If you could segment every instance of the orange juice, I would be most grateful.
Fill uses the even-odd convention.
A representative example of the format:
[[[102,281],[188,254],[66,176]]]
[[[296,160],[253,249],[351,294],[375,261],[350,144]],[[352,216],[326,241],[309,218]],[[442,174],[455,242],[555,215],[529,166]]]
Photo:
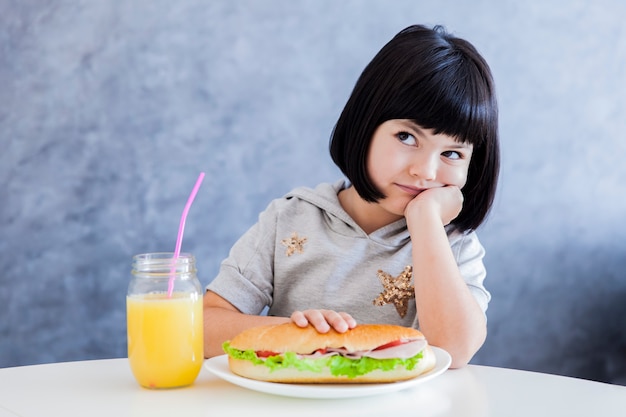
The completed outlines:
[[[159,293],[132,295],[127,296],[128,357],[132,371],[139,384],[148,388],[174,388],[192,384],[200,371],[203,360],[203,343],[202,298],[197,294],[175,293],[169,299],[166,293]]]

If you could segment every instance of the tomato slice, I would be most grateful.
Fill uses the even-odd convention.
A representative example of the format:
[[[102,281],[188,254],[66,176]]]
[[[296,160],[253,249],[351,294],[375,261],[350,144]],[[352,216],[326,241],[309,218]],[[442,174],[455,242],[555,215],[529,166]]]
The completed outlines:
[[[396,346],[403,344],[404,342],[400,340],[396,340],[398,341],[391,342],[380,346],[373,350],[380,350]]]
[[[278,353],[270,351],[257,351],[256,353],[257,357],[261,358],[265,358],[278,355]]]

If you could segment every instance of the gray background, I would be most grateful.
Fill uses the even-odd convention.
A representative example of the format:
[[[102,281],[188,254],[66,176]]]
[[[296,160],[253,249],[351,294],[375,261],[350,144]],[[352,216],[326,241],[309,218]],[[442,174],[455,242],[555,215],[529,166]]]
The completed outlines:
[[[626,143],[624,135],[626,128],[626,3],[621,0],[346,1],[68,0],[0,0],[0,367],[50,362],[126,356],[125,295],[133,253],[173,250],[181,212],[199,171],[207,174],[187,220],[182,250],[196,254],[202,283],[209,283],[232,244],[270,200],[301,184],[311,186],[341,177],[327,153],[329,134],[359,74],[380,47],[398,31],[412,23],[443,24],[454,33],[470,40],[490,62],[496,79],[500,104],[503,162],[499,192],[492,216],[478,232],[487,249],[488,287],[494,296],[489,309],[489,337],[472,363],[527,369],[626,384]]]

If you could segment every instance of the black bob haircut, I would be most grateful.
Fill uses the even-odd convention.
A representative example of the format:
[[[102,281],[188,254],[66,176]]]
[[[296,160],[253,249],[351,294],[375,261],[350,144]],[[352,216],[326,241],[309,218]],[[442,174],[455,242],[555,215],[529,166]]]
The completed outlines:
[[[442,26],[436,26],[432,29],[415,24],[401,31],[381,49],[361,74],[333,130],[330,142],[330,156],[365,201],[375,202],[386,197],[373,184],[367,172],[368,149],[375,131],[383,122],[394,119],[409,119],[426,129],[433,129],[434,133],[448,135],[463,143],[474,145],[466,183],[462,190],[464,198],[463,209],[451,223],[463,231],[476,229],[485,219],[494,201],[500,162],[497,103],[494,83],[488,64],[471,44],[446,32]]]

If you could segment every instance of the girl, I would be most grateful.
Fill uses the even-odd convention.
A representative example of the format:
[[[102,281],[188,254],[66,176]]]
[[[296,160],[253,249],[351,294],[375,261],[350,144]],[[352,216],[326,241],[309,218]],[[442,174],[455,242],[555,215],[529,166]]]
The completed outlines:
[[[484,220],[494,200],[499,167],[498,118],[494,86],[489,66],[472,45],[445,32],[440,26],[432,29],[416,25],[404,29],[386,44],[363,71],[335,127],[330,144],[331,157],[348,179],[312,188],[298,188],[270,204],[253,227],[240,238],[222,264],[218,275],[208,286],[204,299],[205,357],[222,354],[221,344],[246,328],[257,325],[292,321],[303,327],[311,324],[322,334],[332,328],[342,333],[362,322],[399,324],[419,328],[431,344],[445,349],[452,355],[452,368],[466,365],[486,338],[486,309],[491,296],[482,284],[486,274],[482,260],[485,253],[474,231]]]

